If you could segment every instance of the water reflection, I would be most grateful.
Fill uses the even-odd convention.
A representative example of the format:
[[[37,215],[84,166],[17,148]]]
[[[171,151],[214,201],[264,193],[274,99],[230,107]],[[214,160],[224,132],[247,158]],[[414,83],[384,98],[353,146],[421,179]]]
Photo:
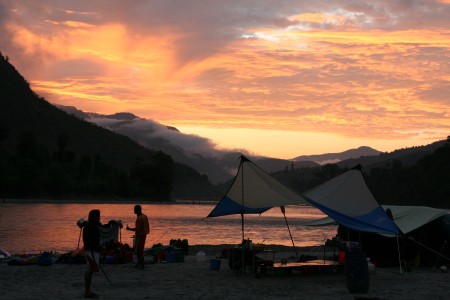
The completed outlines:
[[[2,203],[0,207],[0,248],[13,253],[36,253],[42,251],[50,251],[67,252],[77,248],[81,230],[76,223],[81,218],[87,219],[88,212],[93,209],[101,209],[101,223],[106,223],[111,220],[121,220],[124,227],[128,224],[134,226],[135,216],[133,212],[134,204],[48,204],[28,203],[24,204]],[[151,233],[147,243],[147,247],[157,243],[168,244],[171,239],[188,239],[189,244],[238,244],[242,236],[241,229],[241,218],[237,215],[204,219],[215,206],[211,204],[142,204],[143,211],[149,218],[151,229]],[[256,243],[288,245],[292,244],[283,216],[279,208],[274,208],[260,215],[245,215],[245,238],[250,238]],[[320,218],[324,216],[320,211],[311,207],[286,207],[286,215],[296,246],[318,245],[335,235],[335,226],[321,227],[309,227],[299,226],[301,222]],[[121,229],[121,242],[131,244],[133,232]],[[81,240],[80,246],[84,245]]]

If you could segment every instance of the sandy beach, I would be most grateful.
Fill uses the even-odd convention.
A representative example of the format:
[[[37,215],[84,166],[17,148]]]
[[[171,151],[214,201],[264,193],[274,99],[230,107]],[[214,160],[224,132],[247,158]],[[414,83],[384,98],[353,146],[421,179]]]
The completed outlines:
[[[409,272],[401,274],[399,268],[376,268],[374,273],[370,273],[370,287],[368,293],[356,294],[349,293],[346,284],[346,278],[344,272],[334,273],[305,274],[294,272],[288,275],[276,276],[270,273],[255,278],[249,274],[238,275],[228,267],[228,259],[221,259],[221,266],[219,270],[211,270],[209,261],[221,251],[221,246],[191,246],[183,262],[147,264],[144,270],[135,269],[131,263],[121,264],[101,264],[104,270],[112,282],[111,286],[102,273],[94,274],[92,290],[99,294],[101,299],[259,299],[419,299],[450,299],[450,274],[428,268],[414,268]],[[83,276],[86,265],[55,263],[50,266],[31,265],[27,266],[9,266],[4,260],[0,265],[0,280],[1,299],[82,299],[84,286]],[[275,259],[292,258],[295,252],[282,251],[289,248],[280,247]],[[206,253],[205,260],[200,262],[196,255],[200,250]],[[145,257],[149,262],[153,259]]]

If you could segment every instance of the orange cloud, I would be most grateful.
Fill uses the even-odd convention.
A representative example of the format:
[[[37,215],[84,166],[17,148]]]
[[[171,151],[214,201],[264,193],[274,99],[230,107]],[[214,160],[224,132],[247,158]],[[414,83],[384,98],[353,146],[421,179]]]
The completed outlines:
[[[82,9],[45,7],[36,9],[43,17],[25,23],[34,12],[18,7],[4,24],[13,46],[22,51],[23,60],[36,56],[36,67],[24,63],[20,66],[35,89],[53,103],[71,105],[83,110],[104,113],[126,111],[170,125],[189,128],[225,128],[270,130],[275,129],[290,132],[323,132],[360,140],[370,137],[374,139],[394,139],[446,135],[450,126],[448,94],[450,90],[450,30],[444,25],[445,6],[429,7],[426,21],[416,25],[410,20],[427,13],[414,7],[390,4],[383,10],[378,9],[376,3],[368,2],[357,6],[338,1],[334,6],[324,8],[313,5],[306,11],[293,5],[292,12],[264,10],[229,10],[228,6],[213,5],[201,14],[187,4],[183,12],[173,10],[167,2],[149,3],[149,8],[131,5],[115,8],[90,5]]]

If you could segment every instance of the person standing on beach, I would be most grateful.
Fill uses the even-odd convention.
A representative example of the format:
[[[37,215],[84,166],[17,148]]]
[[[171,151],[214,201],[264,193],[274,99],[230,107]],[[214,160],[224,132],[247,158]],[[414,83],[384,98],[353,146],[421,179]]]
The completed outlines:
[[[134,212],[137,216],[135,223],[135,227],[133,228],[127,225],[126,229],[131,231],[135,231],[135,243],[137,258],[137,263],[134,267],[144,269],[144,249],[146,237],[150,232],[150,228],[148,218],[145,214],[142,213],[142,209],[140,205],[134,205]]]
[[[99,227],[101,226],[100,219],[100,210],[94,209],[89,212],[88,221],[85,223],[83,231],[83,238],[85,255],[87,263],[87,269],[84,276],[85,282],[85,291],[84,298],[99,298],[98,294],[91,291],[91,285],[92,277],[94,272],[99,272],[99,262],[101,249],[100,240],[100,234]]]

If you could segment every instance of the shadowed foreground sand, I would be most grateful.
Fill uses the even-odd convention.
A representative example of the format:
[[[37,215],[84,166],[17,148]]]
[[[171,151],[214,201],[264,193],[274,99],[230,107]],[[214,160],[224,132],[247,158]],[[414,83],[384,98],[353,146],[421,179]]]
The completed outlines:
[[[369,292],[365,294],[349,294],[344,273],[318,274],[306,275],[299,273],[278,277],[267,274],[256,279],[247,274],[239,276],[229,269],[227,259],[222,259],[220,270],[210,270],[210,259],[215,257],[217,249],[195,246],[190,249],[190,255],[185,256],[185,262],[148,264],[144,270],[134,269],[133,264],[101,265],[112,282],[111,286],[101,273],[95,275],[93,279],[92,290],[99,294],[101,299],[259,299],[411,299],[450,299],[450,273],[445,273],[429,268],[415,268],[410,272],[401,275],[398,268],[378,268],[370,276],[370,285]],[[9,266],[4,261],[0,265],[0,299],[82,299],[84,286],[83,278],[85,265],[54,264],[48,267],[35,265],[25,266]],[[205,261],[199,262],[195,254],[200,250],[204,250],[207,255]],[[277,253],[277,258],[292,256],[293,252]]]

